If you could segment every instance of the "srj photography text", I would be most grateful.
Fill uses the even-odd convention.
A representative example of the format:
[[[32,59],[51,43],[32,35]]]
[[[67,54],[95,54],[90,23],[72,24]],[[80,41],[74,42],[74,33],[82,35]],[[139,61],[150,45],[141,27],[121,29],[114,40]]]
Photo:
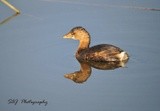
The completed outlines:
[[[48,101],[44,100],[46,99],[39,100],[25,99],[8,99],[8,104],[18,105],[19,104],[24,104],[33,105],[37,105],[42,106],[40,105],[47,106],[48,105]]]

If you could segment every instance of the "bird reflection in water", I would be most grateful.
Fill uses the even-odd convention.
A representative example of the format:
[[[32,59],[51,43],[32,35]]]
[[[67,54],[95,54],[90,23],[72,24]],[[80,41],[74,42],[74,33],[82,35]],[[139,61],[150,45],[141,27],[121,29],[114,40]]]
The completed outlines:
[[[90,61],[92,62],[84,61],[78,61],[80,64],[80,70],[72,73],[66,74],[65,73],[64,77],[74,81],[76,83],[82,83],[86,81],[87,81],[87,80],[90,76],[92,71],[92,67],[96,69],[103,70],[113,70],[117,68],[124,67],[125,67],[125,64],[129,61],[127,60],[125,61],[116,61],[112,62],[114,61],[110,62],[98,62]]]

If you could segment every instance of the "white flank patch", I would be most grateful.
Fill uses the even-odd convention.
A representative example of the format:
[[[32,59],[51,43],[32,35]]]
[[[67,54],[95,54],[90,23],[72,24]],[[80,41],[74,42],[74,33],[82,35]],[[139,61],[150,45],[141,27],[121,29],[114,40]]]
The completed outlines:
[[[126,53],[127,52],[122,51],[124,52],[122,52],[118,55],[120,59],[120,61],[122,61],[128,59],[128,57]]]

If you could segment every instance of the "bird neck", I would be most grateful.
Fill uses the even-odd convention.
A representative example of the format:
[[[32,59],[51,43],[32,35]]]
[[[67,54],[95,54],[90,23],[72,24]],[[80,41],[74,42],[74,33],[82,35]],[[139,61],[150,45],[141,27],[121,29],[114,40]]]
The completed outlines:
[[[77,52],[78,53],[83,50],[89,48],[90,42],[90,37],[86,37],[84,40],[80,40]]]

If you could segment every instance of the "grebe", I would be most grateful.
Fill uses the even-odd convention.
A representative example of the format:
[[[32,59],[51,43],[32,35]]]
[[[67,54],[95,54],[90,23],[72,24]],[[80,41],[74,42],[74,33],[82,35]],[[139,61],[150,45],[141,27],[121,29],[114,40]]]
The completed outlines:
[[[96,45],[92,47],[89,47],[90,43],[90,35],[86,29],[80,26],[79,26],[77,27],[76,27],[72,29],[66,34],[65,34],[63,38],[73,39],[75,40],[79,40],[79,44],[78,49],[76,53],[76,56],[77,60],[82,61],[95,61],[99,62],[112,61],[125,61],[129,59],[129,57],[127,53],[121,49],[113,45],[108,44],[104,44]]]

